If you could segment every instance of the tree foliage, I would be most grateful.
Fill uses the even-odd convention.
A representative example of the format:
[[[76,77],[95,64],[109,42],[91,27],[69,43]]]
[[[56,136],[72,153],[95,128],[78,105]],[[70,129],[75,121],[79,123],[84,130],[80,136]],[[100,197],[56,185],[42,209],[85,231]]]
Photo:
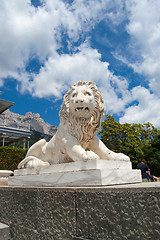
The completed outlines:
[[[101,139],[107,147],[113,151],[117,152],[121,152],[129,156],[132,162],[134,167],[135,167],[137,163],[145,157],[146,153],[146,149],[148,149],[151,147],[151,143],[160,132],[157,128],[155,128],[152,124],[148,122],[143,124],[130,124],[128,123],[122,124],[114,120],[114,117],[110,115],[105,115],[105,119],[102,123],[101,130],[99,133],[101,137]]]
[[[151,145],[150,147],[145,149],[145,158],[147,159],[148,165],[149,165],[151,169],[151,173],[157,176],[160,176],[160,135],[158,135],[151,141]]]
[[[0,147],[0,169],[3,170],[12,170],[12,171],[16,169],[17,169],[17,167],[19,163],[19,162],[23,160],[26,154],[26,150],[14,148],[14,149],[10,147]]]

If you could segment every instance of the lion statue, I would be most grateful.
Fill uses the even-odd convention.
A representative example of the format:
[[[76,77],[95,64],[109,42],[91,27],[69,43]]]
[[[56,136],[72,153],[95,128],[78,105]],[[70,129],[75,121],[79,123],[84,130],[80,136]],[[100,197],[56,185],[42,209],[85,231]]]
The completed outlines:
[[[80,161],[85,161],[97,159],[115,160],[119,160],[130,161],[129,157],[121,153],[116,153],[108,149],[103,143],[97,136],[97,132],[100,128],[101,124],[101,120],[104,115],[105,106],[102,97],[102,93],[98,90],[96,86],[93,82],[80,80],[80,81],[73,85],[71,87],[64,97],[63,104],[59,114],[60,118],[60,125],[59,125],[56,133],[48,143],[43,139],[35,143],[28,151],[24,160],[19,163],[18,168],[37,168],[43,166],[48,166],[52,164],[56,164]]]

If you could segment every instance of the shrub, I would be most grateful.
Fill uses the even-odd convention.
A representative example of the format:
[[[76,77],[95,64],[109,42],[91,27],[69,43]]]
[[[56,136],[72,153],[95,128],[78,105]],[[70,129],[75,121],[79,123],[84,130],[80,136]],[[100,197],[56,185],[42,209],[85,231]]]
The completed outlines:
[[[26,150],[15,148],[14,149],[10,147],[0,147],[0,170],[9,170],[13,171],[13,170],[17,169],[17,167],[20,161],[25,158],[26,152],[28,150]]]

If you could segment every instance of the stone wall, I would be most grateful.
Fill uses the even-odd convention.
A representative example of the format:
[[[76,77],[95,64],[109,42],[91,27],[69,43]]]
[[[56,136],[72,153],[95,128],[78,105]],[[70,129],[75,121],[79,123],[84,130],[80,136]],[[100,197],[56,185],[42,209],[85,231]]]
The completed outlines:
[[[114,187],[88,188],[28,188],[0,187],[0,222],[10,225],[11,240],[61,240],[83,239],[98,240],[115,240],[160,239],[160,183],[140,183],[142,184],[127,185]]]

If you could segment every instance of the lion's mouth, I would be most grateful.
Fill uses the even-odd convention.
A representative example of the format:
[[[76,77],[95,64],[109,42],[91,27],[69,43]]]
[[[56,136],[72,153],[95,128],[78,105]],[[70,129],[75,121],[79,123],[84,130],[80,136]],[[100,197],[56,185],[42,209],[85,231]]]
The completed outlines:
[[[75,110],[76,112],[83,111],[85,112],[89,112],[89,108],[87,107],[77,107]]]

